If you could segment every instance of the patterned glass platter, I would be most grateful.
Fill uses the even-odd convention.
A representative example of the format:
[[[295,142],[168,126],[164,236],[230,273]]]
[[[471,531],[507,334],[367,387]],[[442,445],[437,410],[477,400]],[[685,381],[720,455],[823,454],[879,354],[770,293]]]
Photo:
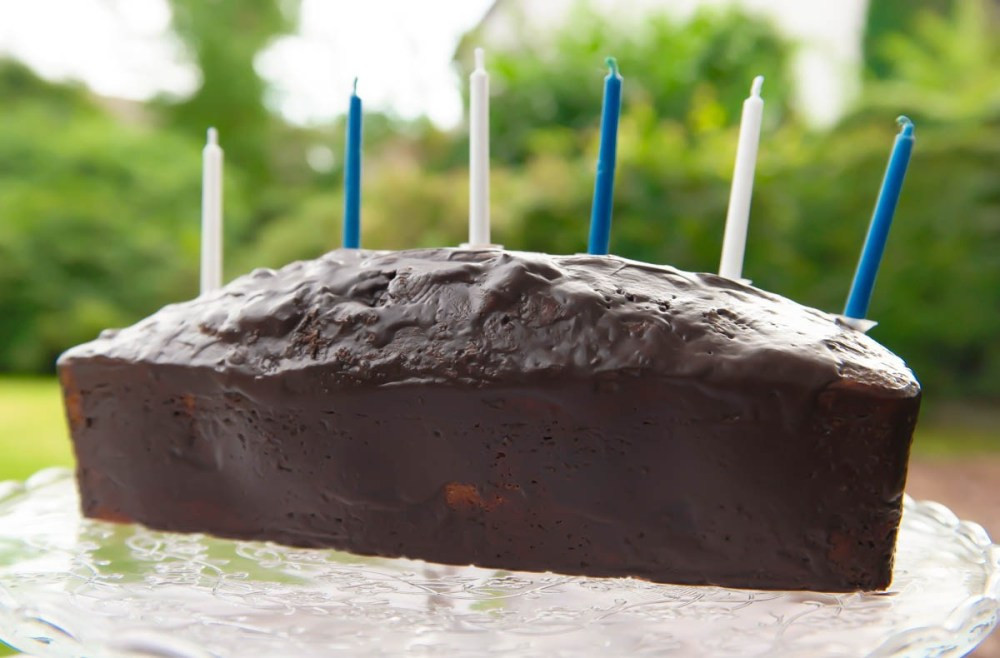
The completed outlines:
[[[560,656],[960,656],[971,650],[997,625],[1000,593],[1000,550],[978,525],[960,521],[942,505],[906,499],[892,589],[880,594],[788,593],[661,585],[630,579],[597,579],[437,565],[416,561],[360,557],[336,551],[293,549],[267,543],[218,540],[203,536],[155,532],[135,525],[117,525],[81,519],[72,473],[51,468],[22,483],[0,483],[0,639],[37,657],[391,656],[506,656],[554,658]]]

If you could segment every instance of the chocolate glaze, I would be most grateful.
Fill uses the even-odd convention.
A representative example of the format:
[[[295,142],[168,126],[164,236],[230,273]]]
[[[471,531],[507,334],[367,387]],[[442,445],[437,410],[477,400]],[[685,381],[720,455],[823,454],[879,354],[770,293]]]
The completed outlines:
[[[826,314],[731,280],[603,256],[552,256],[496,250],[431,249],[399,252],[336,251],[316,260],[255,272],[199,299],[167,307],[131,328],[109,332],[62,355],[59,365],[77,458],[83,509],[91,517],[142,522],[153,527],[487,566],[602,575],[633,575],[660,581],[765,588],[844,590],[883,588],[888,584],[910,440],[921,390],[905,364],[882,346]]]

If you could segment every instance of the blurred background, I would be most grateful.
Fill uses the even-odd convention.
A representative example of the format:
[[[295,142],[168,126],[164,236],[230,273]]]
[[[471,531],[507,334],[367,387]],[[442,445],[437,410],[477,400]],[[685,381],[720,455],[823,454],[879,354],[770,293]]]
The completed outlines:
[[[225,277],[318,255],[339,245],[344,122],[350,83],[356,74],[366,107],[364,138],[363,245],[376,249],[459,244],[466,237],[468,192],[464,89],[475,45],[485,46],[492,90],[491,129],[494,240],[511,248],[566,253],[585,251],[598,137],[604,56],[616,55],[625,78],[611,251],[619,255],[703,272],[717,269],[742,101],[755,74],[764,74],[765,115],[744,271],[758,286],[835,313],[843,304],[900,114],[916,122],[916,146],[869,315],[880,323],[870,334],[906,359],[925,386],[925,406],[914,448],[910,493],[937,499],[1000,535],[1000,513],[993,484],[1000,475],[1000,15],[998,0],[718,0],[597,0],[593,2],[508,0],[368,0],[358,3],[293,0],[37,0],[0,3],[0,479],[22,478],[47,465],[73,463],[53,369],[57,354],[108,327],[127,326],[169,302],[194,297],[198,287],[201,151],[207,126],[218,126],[226,153]]]

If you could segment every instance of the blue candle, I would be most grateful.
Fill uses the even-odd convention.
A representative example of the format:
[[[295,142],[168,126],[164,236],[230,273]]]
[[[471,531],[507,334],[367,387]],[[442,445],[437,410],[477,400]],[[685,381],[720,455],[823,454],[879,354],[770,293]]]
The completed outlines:
[[[867,313],[877,273],[887,239],[914,143],[913,124],[906,116],[900,116],[896,121],[902,128],[895,140],[877,201],[845,308],[844,315],[849,318],[864,319]]]
[[[601,136],[592,207],[588,252],[592,254],[608,254],[612,211],[614,178],[616,159],[617,133],[620,113],[622,78],[618,72],[616,60],[609,56],[606,61],[610,70],[605,80],[601,128]]]
[[[348,248],[360,248],[360,210],[362,107],[361,101],[357,94],[357,81],[355,77],[353,90],[350,100],[347,124],[345,163],[344,194],[345,201],[343,227],[343,247]]]

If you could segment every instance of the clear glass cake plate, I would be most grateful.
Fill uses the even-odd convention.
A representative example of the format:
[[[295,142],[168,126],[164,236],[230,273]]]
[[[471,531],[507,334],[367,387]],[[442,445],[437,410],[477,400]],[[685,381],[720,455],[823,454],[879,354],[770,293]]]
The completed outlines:
[[[776,592],[661,585],[630,579],[601,579],[438,565],[411,560],[366,558],[335,551],[293,549],[268,543],[219,540],[204,536],[155,532],[136,525],[118,525],[81,519],[72,473],[51,468],[22,483],[0,483],[0,640],[39,658],[152,656],[176,658],[227,656],[415,656],[552,658],[566,656],[781,656],[785,657],[960,656],[974,648],[997,625],[1000,593],[1000,550],[977,524],[961,521],[942,505],[906,499],[892,588],[876,595]]]

